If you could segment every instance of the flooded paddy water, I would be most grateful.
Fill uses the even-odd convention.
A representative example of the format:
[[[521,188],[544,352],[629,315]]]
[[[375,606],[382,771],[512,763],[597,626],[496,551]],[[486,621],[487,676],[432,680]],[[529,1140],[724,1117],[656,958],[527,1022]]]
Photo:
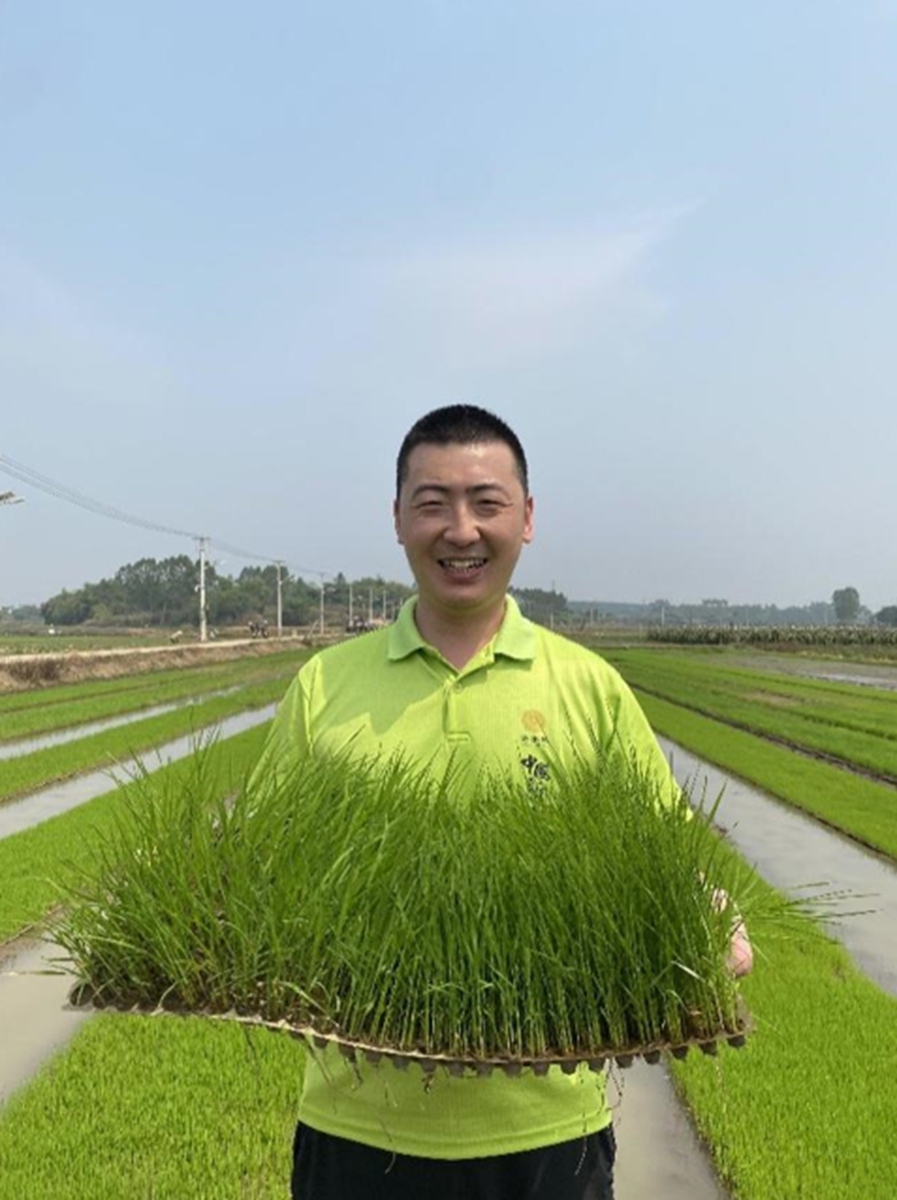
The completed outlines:
[[[195,747],[198,731],[105,770],[93,772],[46,788],[0,806],[0,839],[22,831],[78,806],[116,787],[118,781],[126,781],[138,763],[150,771],[186,756]],[[274,703],[263,708],[235,715],[220,722],[216,727],[222,739],[246,731],[272,718],[276,707]]]
[[[754,671],[769,672],[890,691],[897,691],[897,663],[874,663],[806,657],[790,654],[735,652],[728,661],[734,666]]]
[[[29,942],[18,946],[4,958],[0,949],[0,1107],[15,1090],[35,1073],[44,1060],[64,1046],[88,1017],[85,1013],[67,1009],[66,1000],[71,984],[70,978],[58,974],[53,962],[48,962],[57,951],[41,942]]]
[[[687,1113],[679,1101],[665,1067],[637,1060],[632,1067],[618,1073],[619,1098],[614,1100],[614,1080],[609,1093],[611,1105],[615,1105],[614,1126],[617,1143],[617,1159],[615,1171],[615,1191],[621,1200],[725,1200],[728,1194],[717,1178],[707,1150],[697,1137]]]
[[[0,744],[0,760],[13,758],[86,737],[98,733],[177,710],[192,704],[231,694],[241,689],[239,684],[228,688],[204,694],[200,697],[191,697],[165,704],[157,705],[132,712],[16,741]]]
[[[727,831],[731,842],[771,885],[794,895],[806,885],[824,883],[824,891],[844,891],[855,897],[846,899],[843,908],[868,910],[830,924],[827,931],[845,946],[863,972],[890,993],[897,995],[897,868],[893,863],[738,779],[706,763],[675,744],[659,738],[681,784],[691,782],[698,797],[705,786],[708,801],[725,789],[717,820]]]

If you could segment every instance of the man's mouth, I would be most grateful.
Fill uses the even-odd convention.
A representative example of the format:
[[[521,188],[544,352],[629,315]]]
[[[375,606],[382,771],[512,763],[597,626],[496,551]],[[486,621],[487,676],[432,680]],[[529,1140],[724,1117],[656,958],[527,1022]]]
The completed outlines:
[[[444,558],[439,560],[440,566],[453,572],[472,572],[484,566],[487,561],[485,558]]]

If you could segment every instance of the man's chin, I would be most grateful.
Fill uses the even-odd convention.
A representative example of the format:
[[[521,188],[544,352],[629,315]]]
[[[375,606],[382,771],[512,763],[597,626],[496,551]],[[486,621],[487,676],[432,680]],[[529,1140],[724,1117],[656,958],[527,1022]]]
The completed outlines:
[[[503,610],[505,602],[505,591],[498,594],[491,590],[486,590],[481,587],[449,587],[441,589],[438,595],[432,594],[425,598],[421,596],[426,606],[453,616],[473,616]]]

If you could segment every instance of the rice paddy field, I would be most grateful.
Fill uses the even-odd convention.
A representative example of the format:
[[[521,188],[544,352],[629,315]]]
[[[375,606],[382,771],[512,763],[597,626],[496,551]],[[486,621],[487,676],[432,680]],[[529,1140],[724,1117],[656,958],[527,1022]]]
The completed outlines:
[[[0,1200],[69,1200],[128,1196],[190,1200],[283,1197],[304,1062],[303,1044],[289,1037],[181,1016],[156,1019],[103,1014],[89,1021],[71,1043],[0,1109]],[[897,1114],[897,1000],[866,978],[839,945],[810,924],[757,940],[755,970],[742,987],[756,1026],[745,1047],[668,1064],[732,1200],[844,1200],[891,1200],[897,1188],[893,1135]],[[602,650],[635,689],[657,731],[890,859],[897,859],[897,692],[830,679],[832,663],[799,675],[757,654],[750,660],[729,651],[614,646]],[[301,660],[296,654],[278,663],[230,664],[186,678],[186,670],[47,689],[0,698],[0,741],[32,737],[127,713],[135,723],[25,755],[36,763],[0,769],[0,804],[72,769],[79,771],[174,735],[184,714],[220,719],[219,701],[247,707],[281,691]],[[97,836],[115,824],[128,794],[118,789],[0,842],[0,943],[43,923],[59,900],[58,880],[70,867],[91,862]],[[211,746],[220,795],[229,795],[259,754],[264,726]],[[140,734],[140,709],[189,699],[194,703],[148,720]],[[175,783],[191,769],[188,762],[162,768]],[[814,882],[805,863],[794,863],[794,882]],[[638,1113],[627,1111],[624,1088],[622,1119],[637,1123]]]

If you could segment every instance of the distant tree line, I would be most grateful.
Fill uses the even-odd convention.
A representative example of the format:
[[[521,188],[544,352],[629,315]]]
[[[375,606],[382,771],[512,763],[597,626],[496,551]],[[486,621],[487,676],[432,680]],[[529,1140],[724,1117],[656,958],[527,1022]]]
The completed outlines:
[[[861,604],[859,592],[854,586],[834,590],[830,608],[835,620],[827,618],[823,622],[802,620],[750,621],[732,619],[733,608],[724,600],[704,600],[698,619],[678,620],[673,613],[667,621],[665,611],[660,622],[655,621],[648,630],[649,640],[691,644],[810,645],[851,645],[856,646],[897,645],[897,606],[887,606],[874,615]],[[803,611],[808,615],[819,610],[819,605],[809,605]],[[729,619],[719,620],[723,614]]]
[[[571,616],[567,598],[563,593],[535,588],[522,588],[512,587],[508,590],[517,602],[523,614],[531,620],[544,625],[555,623],[565,624]]]
[[[709,598],[693,604],[675,604],[663,598],[646,603],[568,600],[564,593],[551,589],[511,587],[524,615],[539,623],[566,628],[605,622],[641,624],[666,628],[701,626],[707,628],[765,627],[778,629],[853,624],[897,627],[897,604],[884,607],[874,614],[862,605],[856,588],[835,589],[831,601],[818,601],[802,606],[779,607],[772,604],[731,604],[724,598]],[[51,625],[193,626],[198,623],[199,562],[182,554],[162,560],[147,558],[121,567],[112,578],[90,583],[75,591],[64,590],[38,606],[21,606],[8,614],[17,621],[32,620],[38,616]],[[206,565],[207,619],[214,624],[227,625],[261,619],[273,624],[276,619],[277,567],[272,565],[246,567],[235,577],[220,573],[213,565]],[[378,576],[349,580],[341,573],[326,583],[325,598],[328,621],[332,624],[347,620],[350,612],[357,618],[391,619],[413,588]],[[300,627],[314,623],[320,613],[320,585],[295,576],[282,567],[283,624]]]
[[[64,590],[40,605],[40,616],[50,625],[191,626],[199,623],[199,563],[185,554],[161,560],[146,558],[121,567],[112,578],[89,583],[74,591]],[[273,565],[245,567],[235,579],[206,564],[207,618],[214,625],[238,624],[260,619],[274,624],[277,610],[277,567]],[[350,586],[354,602],[365,607],[375,602],[377,616],[385,609],[391,617],[397,604],[412,591],[405,585],[377,577],[349,581],[341,574],[325,588],[325,600],[333,622],[333,608],[348,610]],[[308,582],[281,567],[282,614],[285,626],[312,625],[320,613],[320,584]]]
[[[666,626],[687,626],[696,624],[710,626],[779,626],[802,625],[813,626],[831,624],[836,621],[835,610],[830,602],[820,601],[801,606],[780,607],[773,604],[731,604],[725,599],[710,598],[697,603],[675,603],[663,598],[644,603],[586,602],[572,602],[571,607],[578,616],[590,615],[591,620]]]
[[[853,586],[834,590],[831,601],[816,601],[803,606],[779,607],[773,604],[736,604],[722,598],[707,598],[698,603],[675,604],[664,598],[645,603],[592,602],[572,601],[569,606],[572,613],[581,620],[644,624],[659,627],[758,628],[824,627],[831,625],[897,625],[897,605],[884,607],[874,614],[861,603],[859,592]]]

